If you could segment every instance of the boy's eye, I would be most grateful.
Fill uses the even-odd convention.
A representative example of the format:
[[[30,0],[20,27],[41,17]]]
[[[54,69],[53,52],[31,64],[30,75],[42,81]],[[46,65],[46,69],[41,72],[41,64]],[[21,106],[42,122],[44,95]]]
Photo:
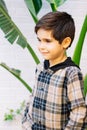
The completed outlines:
[[[42,41],[38,38],[36,39],[40,42]]]
[[[44,40],[48,43],[50,43],[52,41],[48,39]]]
[[[52,41],[50,39],[46,39],[40,40],[37,36],[37,38],[39,42],[44,41],[42,42],[50,43]]]

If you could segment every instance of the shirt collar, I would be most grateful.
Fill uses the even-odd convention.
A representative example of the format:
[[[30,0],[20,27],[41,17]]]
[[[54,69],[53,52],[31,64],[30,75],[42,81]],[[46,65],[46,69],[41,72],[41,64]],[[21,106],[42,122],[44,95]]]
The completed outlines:
[[[78,68],[80,67],[76,65],[71,59],[71,57],[67,57],[67,59],[63,62],[55,65],[51,67],[49,67],[50,63],[49,65],[49,60],[45,60],[44,63],[44,68],[47,69],[51,69],[52,71],[56,71],[60,69],[64,69],[65,67],[74,66],[78,67]]]

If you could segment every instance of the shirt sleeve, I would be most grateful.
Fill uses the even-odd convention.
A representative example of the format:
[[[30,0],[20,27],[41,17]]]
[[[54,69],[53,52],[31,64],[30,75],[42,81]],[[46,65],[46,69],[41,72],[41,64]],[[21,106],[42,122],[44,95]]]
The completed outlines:
[[[29,98],[27,102],[26,103],[24,111],[22,118],[22,123],[21,121],[22,125],[22,129],[25,130],[31,130],[32,121],[31,117],[29,113],[32,108],[31,109],[32,105],[30,105],[33,101],[33,97],[35,89],[35,85],[34,84],[32,91],[32,92],[29,96]],[[35,77],[36,79],[37,68],[35,71]]]
[[[65,129],[66,130],[85,130],[86,127],[87,129],[87,107],[85,103],[85,100],[83,92],[83,79],[82,75],[80,71],[72,71],[72,74],[71,72],[69,76],[68,87],[67,85],[68,89],[67,87],[68,93],[67,91],[68,95],[68,99],[70,103],[70,109],[69,107],[70,111],[70,115],[68,123]]]

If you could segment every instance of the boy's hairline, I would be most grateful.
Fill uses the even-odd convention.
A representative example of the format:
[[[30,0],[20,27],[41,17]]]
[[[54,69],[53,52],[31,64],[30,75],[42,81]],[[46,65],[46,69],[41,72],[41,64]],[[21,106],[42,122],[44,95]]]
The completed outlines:
[[[55,39],[60,42],[61,45],[62,41],[67,37],[70,37],[72,40],[71,40],[70,47],[74,39],[75,36],[75,31],[73,35],[73,39],[71,35],[69,35],[68,36],[67,35],[61,39],[58,39],[56,38],[56,35],[54,35],[54,29],[47,26],[45,27],[44,23],[42,23],[43,24],[38,26],[38,23],[36,24],[36,26],[35,26],[35,33],[37,34],[37,33],[39,29],[43,29],[47,31],[52,31],[52,36]],[[62,13],[65,13],[69,15],[74,23],[74,20],[71,15],[66,12],[62,12]],[[53,13],[53,12],[50,12],[48,14]],[[43,18],[43,15],[42,18],[40,18],[40,20]],[[58,11],[59,13],[60,11]],[[44,15],[45,16],[45,15]],[[75,25],[75,24],[74,24]],[[75,26],[74,26],[75,27]]]

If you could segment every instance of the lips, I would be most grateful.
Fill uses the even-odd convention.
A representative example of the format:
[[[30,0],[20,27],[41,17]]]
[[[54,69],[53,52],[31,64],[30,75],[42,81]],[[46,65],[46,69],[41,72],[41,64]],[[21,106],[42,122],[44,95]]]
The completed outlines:
[[[40,53],[44,55],[49,53],[47,52],[49,51],[44,51]]]

